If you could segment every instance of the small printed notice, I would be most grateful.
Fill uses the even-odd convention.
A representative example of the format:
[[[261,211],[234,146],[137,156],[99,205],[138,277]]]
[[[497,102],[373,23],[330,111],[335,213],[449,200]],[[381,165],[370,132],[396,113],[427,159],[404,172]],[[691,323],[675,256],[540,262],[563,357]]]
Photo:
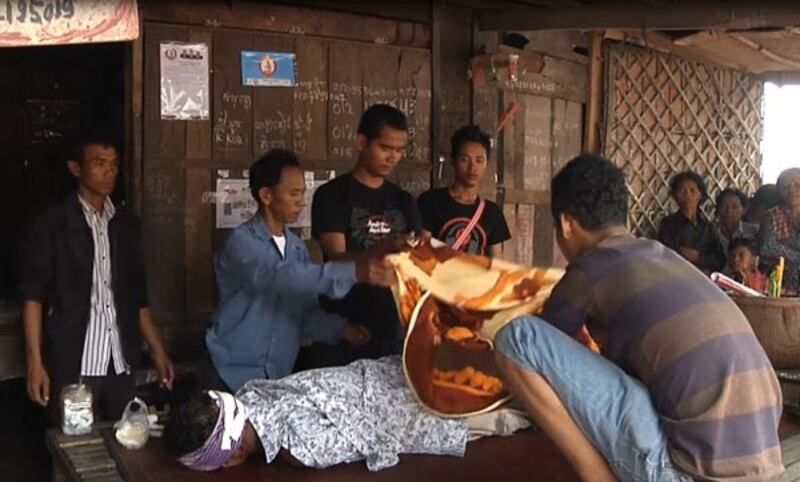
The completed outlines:
[[[291,87],[296,85],[295,54],[289,53],[246,51],[241,51],[242,82],[245,86],[268,87]]]
[[[160,46],[160,69],[161,77],[160,82],[161,118],[167,120],[209,120],[209,82],[208,45],[200,43],[164,42]]]
[[[257,210],[257,204],[251,193],[248,179],[217,179],[216,190],[216,229],[230,229],[238,226],[252,217]]]

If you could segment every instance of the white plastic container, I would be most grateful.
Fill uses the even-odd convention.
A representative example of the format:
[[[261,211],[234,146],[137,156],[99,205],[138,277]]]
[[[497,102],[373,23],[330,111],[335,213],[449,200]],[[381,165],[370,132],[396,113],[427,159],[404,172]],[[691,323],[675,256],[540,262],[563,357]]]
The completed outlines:
[[[61,400],[62,430],[65,435],[84,435],[91,432],[94,420],[92,407],[93,403],[92,393],[89,387],[84,384],[72,384],[64,387],[61,393]]]

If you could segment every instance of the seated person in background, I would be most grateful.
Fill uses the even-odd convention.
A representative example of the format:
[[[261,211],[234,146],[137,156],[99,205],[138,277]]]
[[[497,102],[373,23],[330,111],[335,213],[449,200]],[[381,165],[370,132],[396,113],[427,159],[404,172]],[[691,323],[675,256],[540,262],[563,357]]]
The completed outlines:
[[[451,138],[451,157],[455,174],[454,183],[448,188],[441,188],[428,191],[419,197],[418,204],[422,218],[423,228],[428,231],[436,238],[446,243],[455,249],[473,254],[497,257],[501,254],[503,242],[510,239],[510,233],[502,211],[494,202],[480,198],[478,194],[481,181],[485,175],[491,147],[491,138],[477,126],[471,125],[460,128]]]
[[[658,240],[668,247],[674,250],[704,272],[708,273],[723,269],[725,262],[725,255],[713,224],[707,220],[699,206],[708,198],[705,182],[697,173],[690,171],[680,173],[673,177],[670,184],[672,196],[679,207],[678,211],[665,217],[662,221],[659,229]]]
[[[716,285],[673,251],[656,242],[633,237],[626,228],[629,198],[622,170],[606,159],[588,155],[571,160],[553,179],[551,191],[556,240],[569,263],[564,276],[555,287],[541,315],[518,317],[499,331],[495,339],[496,357],[506,380],[519,401],[524,403],[533,420],[554,442],[584,481],[689,481],[693,479],[765,481],[783,472],[778,426],[782,409],[781,389],[770,362],[742,312]],[[574,339],[584,323],[601,348],[601,355],[592,352]]]
[[[403,156],[408,139],[408,124],[404,114],[390,105],[376,104],[366,110],[359,123],[356,141],[358,160],[352,171],[341,175],[320,187],[314,195],[312,207],[312,234],[319,241],[325,260],[347,260],[377,257],[400,249],[409,234],[421,231],[419,212],[413,197],[388,179]],[[397,310],[390,290],[358,283],[342,300],[323,300],[325,306],[355,323],[367,326],[372,334],[369,344],[356,350],[346,345],[330,348],[314,345],[305,349],[296,369],[346,364],[358,358],[374,358],[400,352],[401,343]]]
[[[715,208],[715,213],[717,217],[716,226],[717,235],[722,245],[724,252],[728,254],[728,245],[731,239],[743,237],[756,239],[758,231],[758,226],[754,224],[742,221],[743,215],[747,207],[748,199],[746,195],[741,190],[734,188],[727,188],[720,192],[716,199]]]
[[[364,460],[371,471],[380,470],[397,464],[399,454],[425,454],[462,456],[469,440],[485,435],[506,435],[531,425],[528,419],[518,412],[506,409],[464,419],[442,418],[423,408],[407,387],[399,357],[393,356],[375,360],[359,360],[347,366],[324,368],[297,373],[280,380],[250,380],[234,395],[213,391],[197,394],[171,413],[164,432],[164,442],[169,452],[187,467],[198,470],[211,470],[240,464],[251,455],[258,454],[269,463],[281,456],[291,463],[318,468]]]
[[[791,168],[784,171],[779,175],[777,184],[781,200],[780,205],[768,211],[760,227],[759,234],[759,249],[762,265],[766,270],[771,271],[781,256],[785,261],[785,268],[783,280],[783,286],[789,292],[797,292],[800,272],[800,168]]]
[[[775,184],[764,184],[758,189],[749,201],[743,220],[756,225],[760,225],[768,211],[780,204],[780,194]]]
[[[729,243],[728,250],[728,265],[726,268],[725,273],[735,280],[759,292],[766,292],[768,285],[768,277],[759,271],[758,266],[758,253],[757,242],[752,238],[735,238]]]
[[[365,343],[370,335],[365,329],[347,324],[342,317],[324,311],[319,307],[318,296],[323,293],[333,297],[343,297],[357,281],[389,284],[393,273],[379,260],[360,260],[356,262],[334,262],[318,265],[313,263],[304,242],[286,228],[286,224],[296,220],[304,205],[305,183],[303,173],[294,154],[283,150],[270,150],[251,166],[249,176],[250,187],[259,207],[253,218],[236,228],[230,235],[214,260],[219,293],[219,306],[212,316],[212,324],[206,332],[206,342],[214,371],[204,385],[237,389],[250,379],[280,378],[290,373],[303,337],[335,344],[344,339],[352,343]]]

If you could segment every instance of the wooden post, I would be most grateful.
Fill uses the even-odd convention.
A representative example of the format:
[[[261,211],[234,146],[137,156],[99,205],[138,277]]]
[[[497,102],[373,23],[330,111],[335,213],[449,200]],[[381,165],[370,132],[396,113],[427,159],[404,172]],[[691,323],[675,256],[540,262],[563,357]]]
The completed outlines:
[[[442,47],[441,22],[442,8],[440,0],[432,0],[431,5],[431,38],[432,42],[431,49],[431,132],[430,140],[431,150],[430,160],[431,162],[430,187],[437,187],[438,172],[442,167],[439,162],[441,154],[441,142],[440,137],[442,129],[442,70],[443,66],[442,59]]]
[[[604,87],[603,82],[603,31],[597,31],[592,33],[589,56],[588,69],[588,80],[587,87],[588,91],[587,100],[587,110],[584,138],[584,151],[594,153],[599,153],[601,146],[600,134],[602,118],[603,92]]]
[[[142,213],[142,117],[143,95],[143,52],[144,24],[140,11],[139,20],[139,36],[125,47],[125,108],[124,131],[124,152],[126,168],[126,198],[129,206],[141,217]]]

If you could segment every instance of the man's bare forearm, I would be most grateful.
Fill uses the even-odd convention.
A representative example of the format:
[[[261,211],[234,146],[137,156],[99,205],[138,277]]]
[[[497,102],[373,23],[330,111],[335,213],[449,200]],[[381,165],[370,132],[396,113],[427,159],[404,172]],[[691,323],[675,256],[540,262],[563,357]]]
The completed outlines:
[[[28,366],[37,365],[42,365],[41,346],[41,341],[43,314],[43,304],[37,301],[28,300],[24,303],[23,314],[23,320],[26,345],[26,355]]]
[[[139,324],[140,330],[153,353],[166,353],[159,331],[153,319],[150,308],[140,308]]]

